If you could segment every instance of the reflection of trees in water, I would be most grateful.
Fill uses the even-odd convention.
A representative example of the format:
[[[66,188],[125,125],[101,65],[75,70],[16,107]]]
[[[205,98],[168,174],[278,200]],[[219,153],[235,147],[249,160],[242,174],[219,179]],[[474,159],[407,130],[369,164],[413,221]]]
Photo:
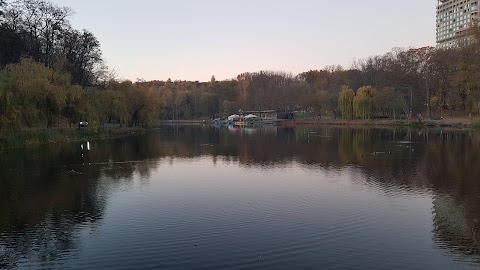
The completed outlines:
[[[450,250],[455,250],[467,254],[480,254],[479,244],[480,200],[480,139],[479,133],[463,131],[437,131],[433,130],[417,131],[386,129],[380,130],[368,129],[324,128],[322,129],[279,129],[272,133],[258,131],[254,134],[245,134],[240,130],[234,133],[223,130],[217,130],[220,136],[216,136],[215,147],[199,149],[182,141],[175,150],[167,153],[177,156],[194,157],[207,153],[215,160],[219,158],[228,161],[235,160],[238,156],[238,161],[241,165],[266,167],[287,165],[294,160],[309,168],[315,165],[325,168],[342,168],[353,165],[365,175],[365,184],[372,185],[386,193],[393,192],[407,192],[414,190],[436,194],[434,202],[434,237]],[[173,142],[171,133],[184,138],[192,144],[209,142],[211,130],[198,129],[194,134],[187,130],[171,132],[164,129],[164,140]]]
[[[457,201],[453,198],[447,195],[435,197],[433,204],[434,216],[433,220],[434,224],[435,241],[439,243],[450,250],[460,252],[469,255],[480,255],[480,247],[478,231],[478,222],[475,217],[469,216],[473,213],[463,207],[465,204]]]
[[[14,267],[20,258],[35,258],[39,261],[52,261],[62,256],[62,251],[75,249],[75,229],[85,226],[92,228],[102,219],[109,193],[119,185],[131,184],[135,175],[145,180],[163,162],[174,162],[178,158],[195,158],[209,155],[214,163],[220,160],[250,167],[281,167],[295,162],[310,169],[319,167],[340,169],[353,166],[365,175],[363,184],[372,185],[385,191],[417,189],[435,191],[434,210],[435,238],[451,250],[477,254],[479,209],[480,149],[480,137],[476,134],[464,132],[410,132],[406,130],[387,130],[333,128],[311,129],[280,129],[270,128],[246,130],[171,126],[140,136],[93,142],[91,151],[83,154],[78,144],[51,145],[34,149],[17,151],[0,155],[0,167],[9,169],[0,171],[0,261],[0,268]],[[397,142],[410,140],[415,143],[411,144]],[[445,193],[450,196],[445,203]]]
[[[161,130],[156,134],[147,135],[145,142],[149,146],[144,149],[149,154],[144,154],[145,158],[175,157],[186,158],[194,158],[204,155],[211,156],[214,163],[219,159],[228,162],[238,162],[241,166],[258,167],[281,167],[294,161],[310,169],[316,167],[343,169],[347,166],[354,166],[365,175],[363,184],[372,185],[386,193],[393,192],[407,192],[415,190],[437,194],[435,202],[447,195],[452,196],[449,211],[442,211],[435,205],[434,232],[438,241],[442,241],[448,249],[478,254],[477,244],[480,239],[476,233],[479,227],[480,199],[480,165],[480,137],[478,133],[457,131],[420,131],[385,129],[350,129],[346,128],[298,129],[261,129],[245,131],[241,129],[234,130],[196,127],[169,127]],[[448,233],[447,227],[454,228],[463,228],[459,234]],[[441,218],[446,213],[453,213],[457,218]],[[445,227],[448,222],[453,223]]]
[[[436,190],[436,195],[433,202],[435,239],[441,242],[451,250],[457,251],[466,254],[480,255],[480,237],[478,233],[480,228],[480,145],[480,139],[474,134],[447,133],[427,140],[427,150],[421,162],[424,166],[423,175]]]
[[[82,151],[79,143],[72,144],[43,146],[36,149],[21,150],[0,155],[0,168],[9,168],[0,171],[0,244],[0,268],[15,268],[20,259],[44,262],[50,262],[58,259],[63,255],[63,251],[74,249],[76,240],[74,234],[76,228],[88,226],[92,230],[103,217],[110,187],[119,182],[131,182],[133,173],[137,173],[141,177],[147,177],[155,164],[129,161],[141,160],[146,145],[135,141],[123,140],[92,143],[92,151]]]
[[[106,203],[97,196],[98,190],[95,179],[99,178],[99,171],[76,165],[67,166],[64,164],[79,164],[81,157],[79,150],[68,145],[51,145],[36,149],[22,150],[0,155],[0,167],[10,169],[0,171],[0,182],[2,187],[0,191],[0,232],[2,232],[0,242],[0,267],[9,268],[14,267],[20,258],[35,258],[39,261],[50,261],[59,257],[63,251],[72,249],[75,245],[73,233],[76,226],[80,224],[93,224],[102,217]]]
[[[35,258],[41,262],[51,262],[61,257],[63,251],[71,250],[75,249],[74,231],[76,226],[74,223],[75,217],[56,214],[47,214],[41,223],[37,224],[33,227],[15,227],[14,231],[11,231],[0,235],[0,242],[4,245],[1,253],[0,268],[4,269],[11,268],[16,268],[16,264],[21,260],[26,258],[31,259]]]

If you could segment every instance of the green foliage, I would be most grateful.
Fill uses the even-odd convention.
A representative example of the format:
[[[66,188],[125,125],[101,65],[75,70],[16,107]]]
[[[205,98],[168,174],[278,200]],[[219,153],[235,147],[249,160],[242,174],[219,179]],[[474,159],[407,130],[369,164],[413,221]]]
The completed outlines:
[[[8,90],[8,86],[6,81],[6,77],[4,72],[0,71],[0,131],[7,129],[15,129],[17,122],[17,118],[18,116],[16,111],[12,109],[12,92]]]
[[[73,12],[70,8],[58,6],[50,1],[46,0],[19,0],[5,2],[0,7],[0,37],[0,67],[10,64],[18,63],[22,57],[28,57],[52,69],[58,61],[65,61],[65,68],[70,73],[73,84],[79,84],[85,87],[99,82],[105,71],[105,66],[101,56],[100,43],[92,33],[86,30],[79,31],[72,28],[69,19]]]
[[[105,130],[90,129],[62,129],[48,130],[44,129],[16,131],[5,135],[0,135],[0,150],[26,147],[34,145],[51,143],[69,141],[81,141],[102,138],[106,138],[110,136],[109,132]]]
[[[318,102],[317,106],[314,107],[319,109],[316,110],[317,114],[323,115],[323,111],[326,115],[330,112],[335,118],[337,115],[337,110],[339,102],[338,103],[339,98],[339,94],[335,91],[319,90],[321,91],[317,91],[316,96]]]
[[[411,128],[420,129],[424,127],[424,124],[421,122],[417,121],[413,121],[409,123],[411,124],[409,125]]]
[[[231,115],[237,112],[236,107],[237,107],[235,103],[231,101],[227,100],[225,100],[222,104],[222,111],[221,111],[223,115]]]
[[[347,119],[352,119],[354,115],[353,105],[355,97],[355,94],[352,89],[351,89],[344,85],[343,87],[342,85],[342,90],[339,95],[338,104],[338,105],[342,118]]]
[[[126,95],[120,91],[116,91],[109,89],[100,93],[101,96],[100,99],[103,105],[102,108],[103,109],[102,114],[108,119],[108,123],[116,122],[122,124],[126,123],[128,118],[128,113]]]
[[[80,121],[88,122],[90,128],[96,128],[106,122],[110,123],[127,124],[131,126],[150,126],[160,119],[160,112],[164,109],[157,89],[144,84],[134,84],[128,81],[120,82],[111,81],[107,90],[93,89],[85,89],[78,85],[71,85],[70,76],[60,68],[56,69],[49,68],[29,58],[25,58],[20,63],[8,65],[0,75],[0,132],[11,132],[26,127],[32,128],[45,127],[51,128],[58,126],[60,122],[67,120],[70,127],[76,127]]]
[[[121,123],[127,122],[129,126],[148,126],[153,124],[160,119],[160,112],[162,109],[162,102],[159,92],[153,87],[141,82],[135,83],[135,84],[129,81],[119,82],[111,81],[105,93],[103,93],[103,98],[108,106],[104,107],[104,114],[108,119],[109,122],[114,121]]]
[[[47,0],[0,1],[2,16],[0,26],[0,66],[4,68],[0,73],[0,131],[13,131],[26,128],[55,127],[65,123],[74,126],[80,121],[88,121],[90,126],[97,127],[105,123],[134,126],[151,126],[161,119],[198,119],[231,114],[243,110],[309,111],[317,115],[330,114],[336,117],[338,111],[346,119],[357,117],[366,119],[378,116],[396,118],[401,111],[410,118],[411,114],[422,113],[425,109],[463,111],[474,114],[480,114],[480,42],[466,45],[460,49],[440,50],[429,47],[409,49],[395,49],[388,53],[357,61],[352,69],[346,70],[339,66],[328,66],[320,70],[311,70],[295,76],[284,72],[264,71],[239,74],[235,80],[218,81],[213,75],[209,82],[168,81],[112,81],[103,62],[99,42],[89,30],[75,30],[70,26],[69,17],[74,13],[69,8],[59,7]],[[358,89],[357,94],[350,89]]]
[[[372,118],[375,112],[375,105],[374,101],[375,89],[370,86],[365,86],[358,89],[353,101],[353,109],[355,116],[364,119],[368,119]]]
[[[478,89],[468,89],[466,92],[465,103],[466,101],[466,109],[472,113],[476,114],[480,113],[480,94]]]
[[[384,116],[392,117],[396,120],[397,112],[405,108],[406,102],[402,95],[391,87],[387,87],[380,90],[376,90],[373,98],[374,106],[377,110],[377,114]]]
[[[66,92],[73,91],[68,75],[59,73],[42,65],[30,59],[26,58],[17,64],[11,64],[6,67],[8,90],[14,101],[11,111],[19,110],[22,114],[21,118],[26,125],[30,126],[40,118],[46,120],[47,127],[53,127],[57,118],[66,104],[67,96]]]
[[[480,121],[475,121],[475,122],[471,124],[471,127],[476,129],[480,129]]]

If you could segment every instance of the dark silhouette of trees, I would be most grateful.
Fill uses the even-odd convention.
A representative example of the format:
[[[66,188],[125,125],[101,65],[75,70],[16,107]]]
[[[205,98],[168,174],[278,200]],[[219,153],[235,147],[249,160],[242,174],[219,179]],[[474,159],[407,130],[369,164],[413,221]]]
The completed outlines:
[[[62,54],[67,60],[67,68],[72,76],[72,82],[84,86],[91,86],[97,82],[98,82],[102,65],[102,55],[99,42],[95,36],[90,32],[86,30],[78,31],[79,30],[70,29],[69,31],[65,32],[61,43]]]
[[[397,47],[385,54],[358,60],[349,70],[339,66],[328,66],[319,70],[311,70],[295,75],[286,72],[272,71],[247,72],[240,74],[233,80],[218,81],[213,75],[209,82],[171,81],[115,81],[102,59],[102,54],[99,40],[88,30],[72,29],[69,20],[73,12],[69,7],[60,7],[46,0],[26,0],[10,1],[0,0],[0,7],[0,130],[7,130],[43,126],[53,127],[66,122],[72,127],[74,123],[85,120],[95,126],[107,123],[134,126],[148,126],[160,120],[201,119],[224,116],[243,110],[264,110],[303,111],[303,115],[354,118],[411,118],[422,113],[440,115],[446,112],[451,114],[476,115],[480,114],[480,42],[472,42],[480,38],[479,26],[472,27],[469,34],[472,38],[461,47],[444,50],[431,47],[401,49]]]
[[[86,30],[79,31],[71,28],[69,20],[74,11],[67,7],[60,7],[46,0],[19,0],[10,2],[4,1],[0,4],[1,9],[0,16],[0,66],[19,62],[21,58],[28,57],[50,68],[63,59],[67,60],[67,69],[72,77],[72,82],[84,87],[93,85],[97,83],[102,70],[103,61],[101,56],[100,43],[92,33]]]

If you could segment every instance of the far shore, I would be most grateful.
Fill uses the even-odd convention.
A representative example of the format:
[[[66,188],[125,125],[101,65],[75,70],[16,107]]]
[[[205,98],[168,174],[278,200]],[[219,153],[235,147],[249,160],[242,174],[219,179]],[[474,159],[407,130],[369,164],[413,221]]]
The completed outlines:
[[[0,135],[0,151],[4,150],[20,148],[51,143],[82,141],[87,140],[108,139],[124,136],[139,134],[146,132],[149,129],[137,127],[114,127],[110,128],[102,127],[94,129],[92,128],[68,128],[43,129],[24,129],[5,135]],[[324,117],[322,118],[281,120],[277,121],[277,126],[284,127],[320,127],[324,126],[339,127],[365,128],[437,128],[455,130],[463,130],[476,129],[480,128],[480,118],[458,117],[449,117],[438,120],[425,119],[403,120],[385,119],[363,120],[348,120],[330,117]],[[171,120],[159,122],[159,125],[209,125],[209,120]]]
[[[58,128],[48,129],[44,128],[24,129],[12,132],[12,133],[0,135],[0,151],[12,149],[24,148],[27,147],[52,143],[66,142],[85,141],[107,139],[144,133],[147,129],[136,127],[95,128],[84,128],[80,129],[76,128]]]
[[[317,126],[335,126],[368,127],[403,127],[426,128],[446,128],[463,129],[480,128],[480,118],[458,117],[449,117],[438,120],[426,119],[418,119],[418,118],[410,120],[402,119],[398,120],[390,119],[377,119],[359,120],[361,119],[347,120],[338,118],[336,119],[329,117],[324,118],[314,119],[304,119],[286,120],[279,122],[279,125],[285,127]]]
[[[364,120],[360,119],[348,120],[340,118],[326,117],[320,118],[309,118],[299,119],[277,120],[277,126],[286,127],[326,126],[358,127],[402,127],[425,128],[439,128],[462,129],[480,128],[480,117],[448,117],[437,120],[415,118],[410,120],[406,119],[370,119]],[[208,124],[210,121],[202,120],[165,120],[160,122],[161,125],[169,124],[182,125],[189,125]]]

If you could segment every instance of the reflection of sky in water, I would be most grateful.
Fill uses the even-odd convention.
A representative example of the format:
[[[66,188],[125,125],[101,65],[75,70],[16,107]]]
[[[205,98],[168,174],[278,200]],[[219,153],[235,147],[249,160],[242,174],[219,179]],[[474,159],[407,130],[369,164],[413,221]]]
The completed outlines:
[[[258,247],[238,240],[237,247],[228,246],[232,252],[248,252],[253,256],[257,253],[275,257],[275,252],[269,253],[270,248],[282,252],[285,248],[286,256],[296,247],[300,251],[323,258],[322,253],[333,248],[337,253],[350,254],[352,260],[360,256],[363,263],[378,263],[384,266],[406,267],[408,261],[416,260],[415,264],[431,267],[438,269],[450,269],[455,266],[442,250],[432,249],[432,198],[429,192],[423,192],[381,187],[369,184],[359,169],[352,167],[344,170],[310,169],[295,163],[280,167],[266,169],[258,168],[248,169],[231,162],[227,164],[221,161],[214,165],[210,157],[189,160],[179,159],[172,163],[160,160],[160,166],[153,171],[147,185],[138,179],[134,185],[136,192],[126,191],[112,196],[111,220],[105,219],[106,223],[123,223],[128,219],[136,222],[124,224],[126,231],[148,220],[154,220],[166,227],[164,231],[170,231],[169,227],[178,227],[171,233],[183,235],[188,230],[199,230],[209,241],[201,237],[183,240],[192,245],[211,245],[210,233],[229,237],[233,234],[240,234],[244,237],[253,237],[264,240],[252,240]],[[228,259],[236,259],[231,253],[220,253],[216,255]],[[285,236],[293,243],[284,243],[277,238]],[[175,241],[168,236],[169,245],[176,245]],[[339,266],[354,266],[344,263],[337,262]],[[288,238],[294,234],[300,239]],[[214,241],[222,241],[218,235]]]

